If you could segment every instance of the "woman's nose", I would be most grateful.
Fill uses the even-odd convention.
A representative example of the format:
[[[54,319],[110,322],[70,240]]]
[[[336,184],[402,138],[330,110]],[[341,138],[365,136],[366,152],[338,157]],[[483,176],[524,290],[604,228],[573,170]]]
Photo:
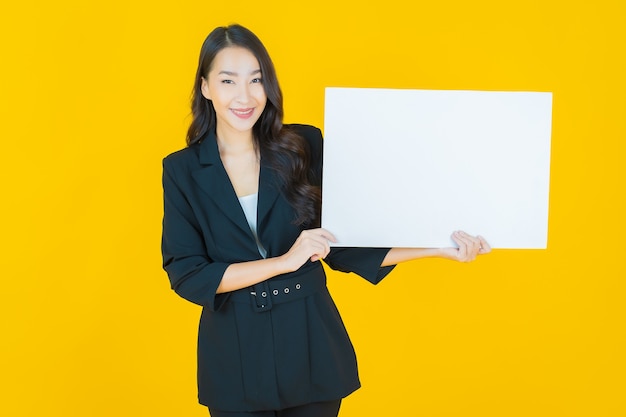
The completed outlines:
[[[238,90],[237,102],[238,101],[241,103],[246,103],[248,102],[250,97],[250,93],[248,85],[244,84],[243,86],[242,84]]]

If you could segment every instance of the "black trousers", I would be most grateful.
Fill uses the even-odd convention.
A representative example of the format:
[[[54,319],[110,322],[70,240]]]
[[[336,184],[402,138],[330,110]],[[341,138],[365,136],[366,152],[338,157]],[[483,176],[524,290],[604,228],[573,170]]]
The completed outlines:
[[[341,400],[336,400],[334,401],[313,403],[291,408],[281,410],[273,411],[243,412],[232,412],[208,409],[211,417],[337,417],[341,403]]]

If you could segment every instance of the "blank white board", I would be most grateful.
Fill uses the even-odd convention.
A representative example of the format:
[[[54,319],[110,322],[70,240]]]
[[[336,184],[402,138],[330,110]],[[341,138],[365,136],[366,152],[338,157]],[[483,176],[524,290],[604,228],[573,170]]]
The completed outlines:
[[[549,192],[552,94],[547,92],[514,92],[345,88],[326,88],[325,101],[322,225],[339,239],[335,246],[383,247],[441,247],[453,245],[450,236],[455,229],[484,236],[494,248],[543,249],[547,247]]]

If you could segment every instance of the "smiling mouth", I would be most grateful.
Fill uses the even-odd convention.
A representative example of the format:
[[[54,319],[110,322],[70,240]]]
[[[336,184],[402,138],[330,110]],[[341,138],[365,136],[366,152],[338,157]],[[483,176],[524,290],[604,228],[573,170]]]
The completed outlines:
[[[251,117],[254,112],[254,108],[240,109],[235,109],[231,108],[231,110],[237,117],[246,119],[250,117]]]

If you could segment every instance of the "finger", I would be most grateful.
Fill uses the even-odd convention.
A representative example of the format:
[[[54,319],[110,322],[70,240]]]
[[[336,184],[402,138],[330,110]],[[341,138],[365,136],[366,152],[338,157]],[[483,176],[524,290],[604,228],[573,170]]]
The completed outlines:
[[[313,262],[326,258],[329,252],[329,250],[324,250],[326,249],[321,248],[321,250],[317,251],[313,254],[310,257],[311,262]]]
[[[458,231],[459,236],[463,239],[469,243],[477,245],[480,245],[480,239],[463,231]]]
[[[313,234],[306,237],[302,242],[310,253],[314,253],[318,254],[323,257],[324,257],[328,251],[329,253],[330,247],[328,240],[321,236]]]
[[[335,243],[338,242],[336,238],[332,233],[327,230],[323,228],[319,228],[317,229],[313,229],[314,232],[328,241]]]
[[[467,255],[467,243],[459,234],[459,232],[454,232],[452,236],[453,241],[458,245],[457,252],[456,254],[459,261],[460,260],[461,261],[465,259]]]
[[[326,257],[330,250],[327,242],[314,241],[316,242],[311,242],[311,245],[309,247],[309,252],[311,257],[316,257],[316,260],[322,259]]]
[[[484,240],[483,238],[481,241],[481,237],[477,236],[473,236],[461,231],[460,234],[461,238],[465,240],[469,247],[470,251],[475,251],[477,255],[483,246],[482,243]]]
[[[469,235],[464,232],[460,231],[458,231],[453,234],[457,237],[456,238],[457,243],[462,242],[469,249],[471,249],[479,244],[477,239],[471,238],[473,237]]]
[[[477,236],[480,242],[480,249],[479,253],[484,254],[488,253],[491,251],[491,247],[487,241],[483,237],[479,235],[480,236]]]
[[[480,239],[461,231],[457,231],[455,234],[459,243],[459,260],[463,262],[470,262],[475,260],[480,251],[481,246]]]
[[[329,240],[325,240],[324,243],[324,252],[321,258],[326,258],[326,257],[330,252],[331,249]]]
[[[329,236],[326,235],[323,230],[317,229],[308,236],[311,240],[313,242],[317,245],[323,246],[323,252],[319,252],[321,253],[323,259],[330,251],[330,242],[329,238],[334,240],[334,236],[331,235]]]
[[[322,238],[312,239],[311,238],[310,245],[311,256],[316,256],[316,259],[322,259],[326,257],[330,251],[330,246],[327,240]]]

